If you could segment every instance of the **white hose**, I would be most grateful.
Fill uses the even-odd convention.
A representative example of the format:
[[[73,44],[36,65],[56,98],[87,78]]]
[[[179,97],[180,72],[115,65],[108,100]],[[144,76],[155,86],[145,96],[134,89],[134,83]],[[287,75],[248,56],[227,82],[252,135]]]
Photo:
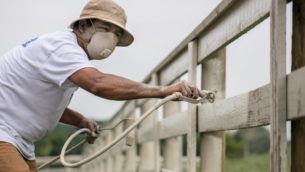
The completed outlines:
[[[76,167],[84,164],[94,159],[108,150],[126,136],[127,136],[130,131],[131,131],[146,118],[146,117],[163,104],[171,100],[173,100],[178,98],[180,97],[177,93],[175,94],[174,94],[165,98],[156,104],[151,108],[135,122],[122,133],[116,138],[106,146],[98,151],[92,155],[78,162],[74,163],[72,163],[66,162],[65,157],[64,159],[65,152],[72,139],[82,132],[84,131],[88,131],[88,129],[83,129],[79,130],[69,137],[65,144],[64,145],[61,151],[60,158],[62,164],[67,167]]]
[[[172,100],[176,100],[185,101],[194,104],[202,103],[203,99],[207,99],[209,102],[213,102],[215,98],[215,91],[206,91],[204,90],[200,92],[200,97],[202,97],[202,99],[198,99],[200,100],[189,98],[184,96],[183,97],[181,93],[177,92],[171,95],[166,97],[157,103],[151,108],[146,112],[136,121],[110,143],[106,146],[99,150],[91,156],[87,157],[79,162],[73,163],[66,162],[65,158],[65,154],[66,154],[72,151],[82,145],[87,141],[85,140],[74,146],[67,151],[66,150],[71,141],[77,136],[82,133],[85,132],[89,134],[92,132],[87,128],[81,129],[72,134],[65,143],[62,149],[59,157],[57,157],[50,161],[40,166],[39,169],[41,169],[54,162],[60,158],[61,163],[65,166],[68,167],[76,167],[84,164],[96,158],[111,148],[122,139],[125,137],[138,125],[155,110],[167,102]]]
[[[106,146],[98,151],[92,155],[78,162],[74,163],[72,163],[66,162],[65,157],[65,152],[67,148],[67,147],[74,138],[78,135],[83,132],[87,132],[90,133],[90,129],[83,129],[79,130],[70,136],[64,145],[61,151],[60,158],[62,164],[67,167],[76,167],[84,164],[94,159],[102,154],[108,150],[125,137],[138,125],[155,110],[157,109],[164,104],[169,101],[177,99],[185,101],[193,104],[197,104],[201,102],[201,100],[192,99],[184,96],[182,96],[182,94],[177,92],[163,99],[157,103],[151,108],[146,112],[135,122],[122,133]]]

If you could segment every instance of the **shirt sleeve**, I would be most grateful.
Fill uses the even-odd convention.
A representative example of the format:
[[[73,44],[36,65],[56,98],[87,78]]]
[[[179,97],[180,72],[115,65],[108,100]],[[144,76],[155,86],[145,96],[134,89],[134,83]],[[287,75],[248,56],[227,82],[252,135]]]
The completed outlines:
[[[50,55],[46,61],[44,62],[40,68],[40,70],[43,80],[45,80],[54,83],[60,87],[62,87],[66,80],[74,73],[79,70],[83,68],[90,67],[94,67],[89,61],[89,60],[85,53],[80,52],[76,51],[64,51],[68,49],[73,50],[72,47],[66,46],[60,48],[54,52],[50,54]]]

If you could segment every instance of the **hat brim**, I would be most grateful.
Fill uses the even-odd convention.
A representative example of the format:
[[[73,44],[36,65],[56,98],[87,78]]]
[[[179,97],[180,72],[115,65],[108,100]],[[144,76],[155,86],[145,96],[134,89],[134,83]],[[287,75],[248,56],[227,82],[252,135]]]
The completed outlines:
[[[73,28],[73,25],[77,22],[81,20],[92,19],[96,19],[110,23],[115,25],[123,30],[123,33],[117,45],[118,46],[129,46],[134,40],[134,38],[132,34],[123,26],[117,22],[114,21],[110,19],[98,17],[96,16],[88,16],[86,17],[82,17],[72,22],[69,27],[72,28]]]

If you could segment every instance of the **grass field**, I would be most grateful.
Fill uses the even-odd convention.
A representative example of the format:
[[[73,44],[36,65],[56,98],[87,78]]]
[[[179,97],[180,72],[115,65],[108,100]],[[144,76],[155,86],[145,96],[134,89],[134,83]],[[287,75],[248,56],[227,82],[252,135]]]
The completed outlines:
[[[225,172],[269,172],[270,170],[270,155],[268,154],[262,154],[260,155],[251,155],[246,158],[238,159],[226,159],[225,166]],[[287,157],[288,161],[287,168],[287,172],[290,172],[290,164],[291,166],[290,157],[290,149],[288,149],[288,153]],[[200,171],[198,167],[197,172],[199,172]]]
[[[270,171],[269,166],[270,163],[269,154],[264,154],[262,155],[252,155],[246,158],[240,159],[227,159],[226,162],[225,166],[226,172],[268,172]]]
[[[225,171],[228,172],[269,172],[270,170],[270,155],[268,154],[263,154],[259,155],[250,155],[249,157],[241,159],[226,159],[225,166]],[[287,155],[287,172],[290,172],[291,158],[291,151],[290,144],[288,144]]]

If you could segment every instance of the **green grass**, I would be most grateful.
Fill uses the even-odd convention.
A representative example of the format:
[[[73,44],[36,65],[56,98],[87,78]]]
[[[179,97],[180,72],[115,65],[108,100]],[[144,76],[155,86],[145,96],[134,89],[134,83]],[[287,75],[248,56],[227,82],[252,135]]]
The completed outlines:
[[[246,158],[229,159],[227,158],[225,162],[225,172],[269,172],[270,170],[270,156],[267,152],[267,154],[255,155],[251,155]],[[290,147],[288,147],[287,158],[287,172],[290,172],[290,168],[291,162],[290,157],[291,159]],[[197,172],[200,172],[200,170],[201,169],[197,168]]]
[[[269,172],[270,171],[269,166],[270,162],[269,154],[265,154],[261,155],[252,155],[246,158],[240,159],[227,159],[226,162],[225,166],[226,172],[265,172]]]

